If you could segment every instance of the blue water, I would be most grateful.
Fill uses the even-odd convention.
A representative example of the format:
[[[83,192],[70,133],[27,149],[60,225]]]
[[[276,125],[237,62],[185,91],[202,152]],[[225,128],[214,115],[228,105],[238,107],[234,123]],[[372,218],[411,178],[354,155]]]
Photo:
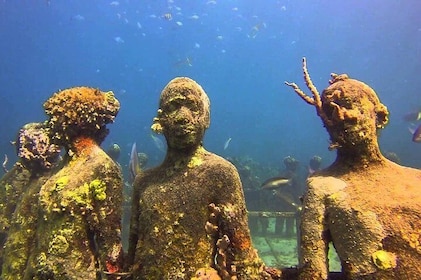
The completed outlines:
[[[205,138],[205,147],[223,156],[249,156],[264,165],[281,166],[284,156],[292,155],[305,165],[314,154],[322,155],[324,167],[334,160],[335,153],[328,151],[328,136],[313,108],[305,103],[289,88],[284,85],[284,81],[295,81],[304,88],[301,69],[301,57],[306,56],[311,77],[320,92],[327,86],[331,72],[348,74],[352,77],[366,82],[376,90],[381,100],[390,109],[390,124],[380,133],[381,150],[397,152],[404,165],[421,167],[421,144],[412,143],[408,128],[409,124],[401,119],[405,113],[421,109],[421,16],[421,2],[414,0],[399,1],[395,0],[348,1],[296,0],[235,1],[231,0],[116,1],[84,0],[0,0],[0,115],[2,122],[0,129],[0,157],[7,153],[13,162],[14,147],[9,144],[23,123],[46,120],[42,107],[43,102],[57,90],[80,85],[97,87],[105,91],[112,90],[121,103],[121,110],[114,124],[108,126],[111,132],[104,143],[105,148],[114,141],[122,147],[121,161],[126,164],[132,143],[136,140],[138,150],[149,155],[151,166],[162,161],[163,152],[157,149],[150,135],[150,125],[157,109],[160,91],[175,76],[189,76],[201,84],[211,99],[211,126]],[[233,138],[228,148],[224,150],[224,143],[229,137]],[[168,13],[172,19],[165,18]]]

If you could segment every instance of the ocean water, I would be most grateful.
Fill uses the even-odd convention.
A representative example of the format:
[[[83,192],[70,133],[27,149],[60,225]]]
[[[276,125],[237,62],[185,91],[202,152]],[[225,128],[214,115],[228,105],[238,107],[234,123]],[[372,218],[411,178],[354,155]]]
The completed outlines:
[[[173,0],[166,1],[103,0],[0,0],[0,115],[2,122],[0,129],[0,157],[7,153],[11,164],[16,160],[14,148],[10,143],[23,123],[46,120],[42,107],[43,102],[57,90],[80,85],[97,87],[105,91],[112,90],[121,103],[121,110],[114,124],[109,125],[110,133],[103,146],[116,142],[122,147],[121,164],[126,167],[132,142],[136,142],[139,152],[148,153],[150,166],[159,164],[164,153],[157,148],[151,136],[150,126],[157,109],[160,91],[175,76],[189,76],[201,84],[211,99],[211,125],[204,142],[206,148],[225,157],[250,157],[260,164],[281,168],[283,157],[293,155],[305,166],[310,158],[316,154],[323,157],[323,166],[328,166],[336,154],[328,151],[328,136],[313,108],[302,101],[291,89],[284,85],[284,81],[294,81],[304,88],[300,60],[306,56],[310,75],[320,92],[327,86],[331,72],[344,73],[367,83],[375,89],[381,100],[390,109],[390,124],[381,132],[379,140],[382,150],[396,152],[404,165],[421,168],[421,144],[412,143],[408,127],[421,124],[405,122],[402,118],[405,113],[421,110],[421,16],[421,3],[416,0],[329,1],[325,0],[267,0],[263,1],[239,0]],[[224,144],[228,138],[233,139],[225,150]]]

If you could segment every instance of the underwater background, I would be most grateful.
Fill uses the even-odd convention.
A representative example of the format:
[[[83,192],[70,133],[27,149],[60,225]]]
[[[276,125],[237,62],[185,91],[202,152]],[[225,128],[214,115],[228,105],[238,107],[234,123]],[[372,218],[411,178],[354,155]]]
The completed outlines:
[[[206,135],[204,144],[207,149],[225,157],[249,157],[263,165],[281,169],[283,158],[290,155],[299,160],[304,170],[312,155],[321,155],[324,168],[334,160],[335,152],[328,151],[329,138],[313,107],[304,103],[283,81],[295,82],[304,89],[301,64],[302,56],[306,57],[311,78],[320,92],[327,87],[331,72],[345,73],[372,86],[390,112],[390,122],[380,134],[380,146],[383,152],[395,152],[403,165],[421,168],[421,144],[412,142],[409,128],[418,126],[421,122],[408,123],[402,118],[407,113],[421,111],[421,16],[421,2],[414,0],[399,1],[395,0],[350,1],[268,0],[263,1],[239,0],[170,0],[166,1],[104,0],[0,0],[0,118],[0,157],[9,156],[9,168],[16,160],[14,148],[10,143],[23,123],[46,120],[42,103],[56,91],[75,86],[97,87],[104,91],[112,90],[121,103],[121,109],[114,124],[109,125],[110,133],[103,145],[104,149],[112,143],[118,143],[122,150],[120,162],[126,168],[132,143],[136,141],[138,151],[148,154],[150,166],[159,164],[165,154],[151,136],[150,126],[158,108],[159,94],[166,84],[176,76],[189,76],[203,86],[211,101],[211,126]],[[224,145],[230,137],[230,144],[224,150]]]

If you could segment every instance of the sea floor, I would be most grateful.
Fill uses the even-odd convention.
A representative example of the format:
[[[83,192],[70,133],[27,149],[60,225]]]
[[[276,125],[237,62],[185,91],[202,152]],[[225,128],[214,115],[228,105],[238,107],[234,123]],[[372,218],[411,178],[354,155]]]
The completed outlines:
[[[253,246],[258,250],[259,255],[267,266],[280,268],[291,267],[296,267],[298,264],[298,255],[297,238],[294,236],[285,237],[275,233],[275,228],[276,218],[269,218],[267,230],[264,234],[259,223],[259,228],[251,228]],[[330,246],[329,251],[329,263],[330,271],[335,272],[341,270],[340,263],[333,246]],[[296,234],[295,229],[293,234]]]

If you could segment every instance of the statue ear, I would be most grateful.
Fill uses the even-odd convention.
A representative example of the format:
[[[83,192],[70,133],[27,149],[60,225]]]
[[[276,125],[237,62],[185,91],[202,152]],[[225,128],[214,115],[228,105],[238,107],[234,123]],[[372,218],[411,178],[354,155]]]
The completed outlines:
[[[157,117],[156,116],[153,120],[153,124],[151,125],[151,129],[154,133],[159,134],[163,134],[164,129],[163,128],[163,127],[160,122],[160,119]]]
[[[389,113],[387,108],[385,105],[381,104],[378,104],[376,110],[376,127],[379,128],[384,128],[384,127],[388,122],[388,117]]]

